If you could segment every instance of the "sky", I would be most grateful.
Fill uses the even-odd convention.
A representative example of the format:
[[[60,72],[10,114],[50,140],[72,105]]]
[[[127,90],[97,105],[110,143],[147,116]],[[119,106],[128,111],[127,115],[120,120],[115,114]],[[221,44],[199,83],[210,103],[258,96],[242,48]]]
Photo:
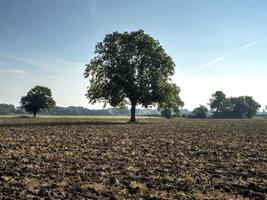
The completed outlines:
[[[173,80],[181,89],[181,98],[186,103],[184,107],[190,110],[201,104],[206,105],[214,92],[220,89],[228,96],[250,95],[264,107],[267,103],[267,22],[267,0],[261,0],[133,0],[47,0],[43,1],[33,0],[0,0],[0,103],[7,103],[19,105],[20,98],[36,85],[42,85],[50,88],[58,106],[82,106],[93,109],[102,108],[101,104],[89,105],[85,95],[89,81],[83,77],[85,66],[94,55],[94,50],[96,43],[102,41],[105,35],[114,32],[134,31],[142,29],[160,42],[163,47],[172,58],[176,65]]]

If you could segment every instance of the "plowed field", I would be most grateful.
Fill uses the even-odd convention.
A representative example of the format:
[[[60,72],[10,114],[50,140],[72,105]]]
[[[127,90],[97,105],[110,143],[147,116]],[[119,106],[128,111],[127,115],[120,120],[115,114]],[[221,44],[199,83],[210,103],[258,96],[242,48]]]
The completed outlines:
[[[59,118],[18,119],[13,118],[0,118],[0,199],[266,199],[267,195],[267,120],[187,120],[141,119],[139,124],[127,124],[125,119]]]

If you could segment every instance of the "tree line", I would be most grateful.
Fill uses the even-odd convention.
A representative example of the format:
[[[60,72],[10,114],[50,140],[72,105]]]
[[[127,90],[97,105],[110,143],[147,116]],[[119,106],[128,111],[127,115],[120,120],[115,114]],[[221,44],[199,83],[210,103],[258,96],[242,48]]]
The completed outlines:
[[[221,91],[216,91],[212,96],[209,103],[211,113],[212,113],[211,117],[214,118],[251,118],[256,115],[257,111],[262,106],[252,98],[254,97],[249,96],[229,97],[227,98],[225,94]],[[206,106],[200,105],[200,106],[194,109],[192,113],[194,114],[189,117],[195,118],[193,117],[200,118],[207,118],[209,110]]]
[[[251,118],[255,115],[260,106],[260,104],[253,100],[252,96],[228,97],[221,91],[216,91],[212,96],[209,103],[210,111],[207,106],[201,105],[196,108],[191,112],[183,109],[181,114],[180,109],[175,111],[172,109],[137,109],[136,112],[137,115],[148,115],[159,116],[160,113],[163,117],[170,118],[174,116],[178,117],[191,118],[197,118],[204,119],[208,117],[215,118]],[[0,115],[25,114],[28,112],[33,113],[35,117],[38,111],[42,115],[129,115],[131,111],[127,108],[116,108],[100,109],[92,110],[87,108],[74,106],[64,107],[54,106],[51,104],[46,103],[44,104],[42,103],[47,101],[47,96],[43,94],[50,89],[40,86],[36,86],[27,94],[27,98],[22,97],[21,101],[23,101],[20,106],[16,107],[10,104],[0,104]],[[48,99],[52,98],[51,90],[48,94],[49,98]],[[42,107],[36,108],[41,104],[43,104]],[[28,102],[24,102],[26,98]]]
[[[96,44],[94,57],[89,62],[86,66],[84,77],[90,80],[86,96],[91,104],[99,102],[104,104],[104,106],[108,104],[117,109],[125,109],[127,105],[130,105],[130,122],[136,122],[136,108],[138,105],[146,108],[157,108],[166,117],[170,117],[174,114],[178,116],[184,104],[179,95],[181,90],[175,83],[173,83],[171,78],[174,74],[175,64],[172,59],[166,52],[159,42],[142,30],[121,33],[115,32],[106,35],[102,41]],[[211,97],[210,106],[214,117],[227,117],[231,118],[244,117],[250,118],[255,115],[260,105],[250,97],[247,96],[226,98],[222,92],[218,91]],[[27,112],[33,113],[34,117],[38,113],[54,107],[56,103],[52,97],[52,93],[49,88],[41,86],[36,86],[27,93],[27,95],[22,97],[20,103],[22,108]],[[194,109],[191,117],[207,118],[208,107],[203,106]]]
[[[54,106],[53,108],[47,109],[42,110],[39,114],[42,115],[75,115],[79,116],[86,115],[91,116],[112,115],[118,116],[121,115],[129,115],[131,111],[127,108],[121,109],[117,108],[113,108],[93,109],[89,109],[84,107],[78,106],[72,106],[66,107]],[[15,107],[14,105],[10,104],[2,104],[4,103],[0,104],[0,115],[26,115],[27,113],[26,111],[19,106]],[[155,109],[137,109],[136,112],[137,115],[159,116],[159,111]]]

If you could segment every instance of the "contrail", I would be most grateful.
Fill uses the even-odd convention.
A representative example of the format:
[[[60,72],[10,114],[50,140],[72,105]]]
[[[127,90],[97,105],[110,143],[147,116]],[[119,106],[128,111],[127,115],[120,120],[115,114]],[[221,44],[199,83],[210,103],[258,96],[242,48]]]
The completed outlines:
[[[210,67],[214,65],[215,64],[216,64],[233,55],[250,47],[253,46],[259,42],[259,40],[254,40],[256,41],[250,42],[242,46],[237,49],[232,51],[217,58],[211,61],[205,65],[202,66],[197,69],[197,71],[200,71]]]

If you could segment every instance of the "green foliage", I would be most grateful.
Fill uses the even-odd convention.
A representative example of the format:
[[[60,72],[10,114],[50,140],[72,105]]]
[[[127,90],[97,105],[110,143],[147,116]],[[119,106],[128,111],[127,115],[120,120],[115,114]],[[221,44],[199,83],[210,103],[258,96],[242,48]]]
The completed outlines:
[[[25,114],[25,112],[22,108],[21,110],[21,107],[15,107],[14,105],[10,104],[6,104],[2,103],[4,104],[0,104],[0,115],[10,115],[21,114]]]
[[[86,69],[84,74],[85,78],[89,78],[90,82],[86,96],[88,97],[90,103],[102,102],[106,104],[108,103],[114,107],[124,107],[128,104],[131,104],[131,121],[135,121],[135,109],[136,105],[141,105],[147,108],[148,106],[153,105],[155,106],[167,99],[166,96],[171,95],[176,97],[178,87],[169,83],[171,77],[174,73],[174,69],[175,65],[170,56],[168,56],[158,41],[147,34],[142,30],[134,32],[125,32],[123,33],[115,32],[111,34],[107,34],[102,42],[97,43],[95,50],[95,57],[86,65]],[[166,88],[170,91],[175,91],[175,94],[170,92],[165,93],[163,88]],[[171,96],[169,101],[175,98]]]
[[[244,117],[251,118],[255,115],[258,109],[260,108],[260,104],[253,100],[253,98],[249,96],[245,96],[235,97],[226,98],[225,94],[220,91],[218,91],[212,95],[212,99],[210,99],[210,106],[213,112],[213,117],[220,118],[240,118]]]
[[[214,115],[212,116],[216,117],[220,117],[222,113],[226,112],[229,108],[230,107],[230,103],[228,99],[227,99],[225,94],[221,91],[216,91],[212,96],[212,98],[210,100],[210,107]]]
[[[40,86],[36,86],[27,93],[27,95],[22,97],[21,100],[21,107],[25,109],[27,112],[32,113],[34,114],[34,118],[38,112],[48,109],[54,106],[57,103],[53,100],[52,95],[52,93],[50,89],[46,87]]]
[[[129,109],[128,108],[122,109],[117,108],[97,109],[90,109],[82,107],[76,106],[74,106],[64,107],[55,106],[48,110],[43,110],[39,113],[42,115],[71,115],[84,116],[82,115],[89,116],[94,116],[99,115],[97,116],[106,115],[113,115],[117,116],[122,115],[129,115],[130,113]],[[10,104],[0,104],[0,115],[17,115],[26,114],[25,110],[19,106],[15,108],[15,106]],[[136,114],[138,115],[149,116],[153,115],[154,116],[158,116],[160,112],[156,109],[136,109]]]
[[[72,106],[66,107],[60,107],[56,106],[51,109],[51,110],[40,113],[40,114],[49,115],[81,115],[79,116],[86,115],[127,115],[129,114],[129,110],[127,109],[102,109],[92,110],[87,108],[81,107]]]
[[[184,104],[179,95],[180,91],[180,88],[175,85],[177,84],[173,84],[167,83],[168,84],[164,84],[160,87],[161,99],[158,104],[158,109],[161,110],[162,116],[167,117],[165,118],[170,118],[173,112],[177,115],[179,115],[180,109]]]
[[[195,116],[196,117],[202,119],[203,119],[207,118],[208,108],[206,106],[202,105],[198,106],[200,107],[195,108],[192,112]]]
[[[0,115],[5,115],[14,114],[16,111],[15,106],[10,104],[0,104]]]
[[[259,103],[253,100],[254,99],[250,96],[241,96],[237,98],[229,98],[229,100],[231,104],[231,108],[228,112],[230,117],[239,118],[245,117],[247,118],[251,118],[255,115],[256,115],[257,110],[261,107]]]

